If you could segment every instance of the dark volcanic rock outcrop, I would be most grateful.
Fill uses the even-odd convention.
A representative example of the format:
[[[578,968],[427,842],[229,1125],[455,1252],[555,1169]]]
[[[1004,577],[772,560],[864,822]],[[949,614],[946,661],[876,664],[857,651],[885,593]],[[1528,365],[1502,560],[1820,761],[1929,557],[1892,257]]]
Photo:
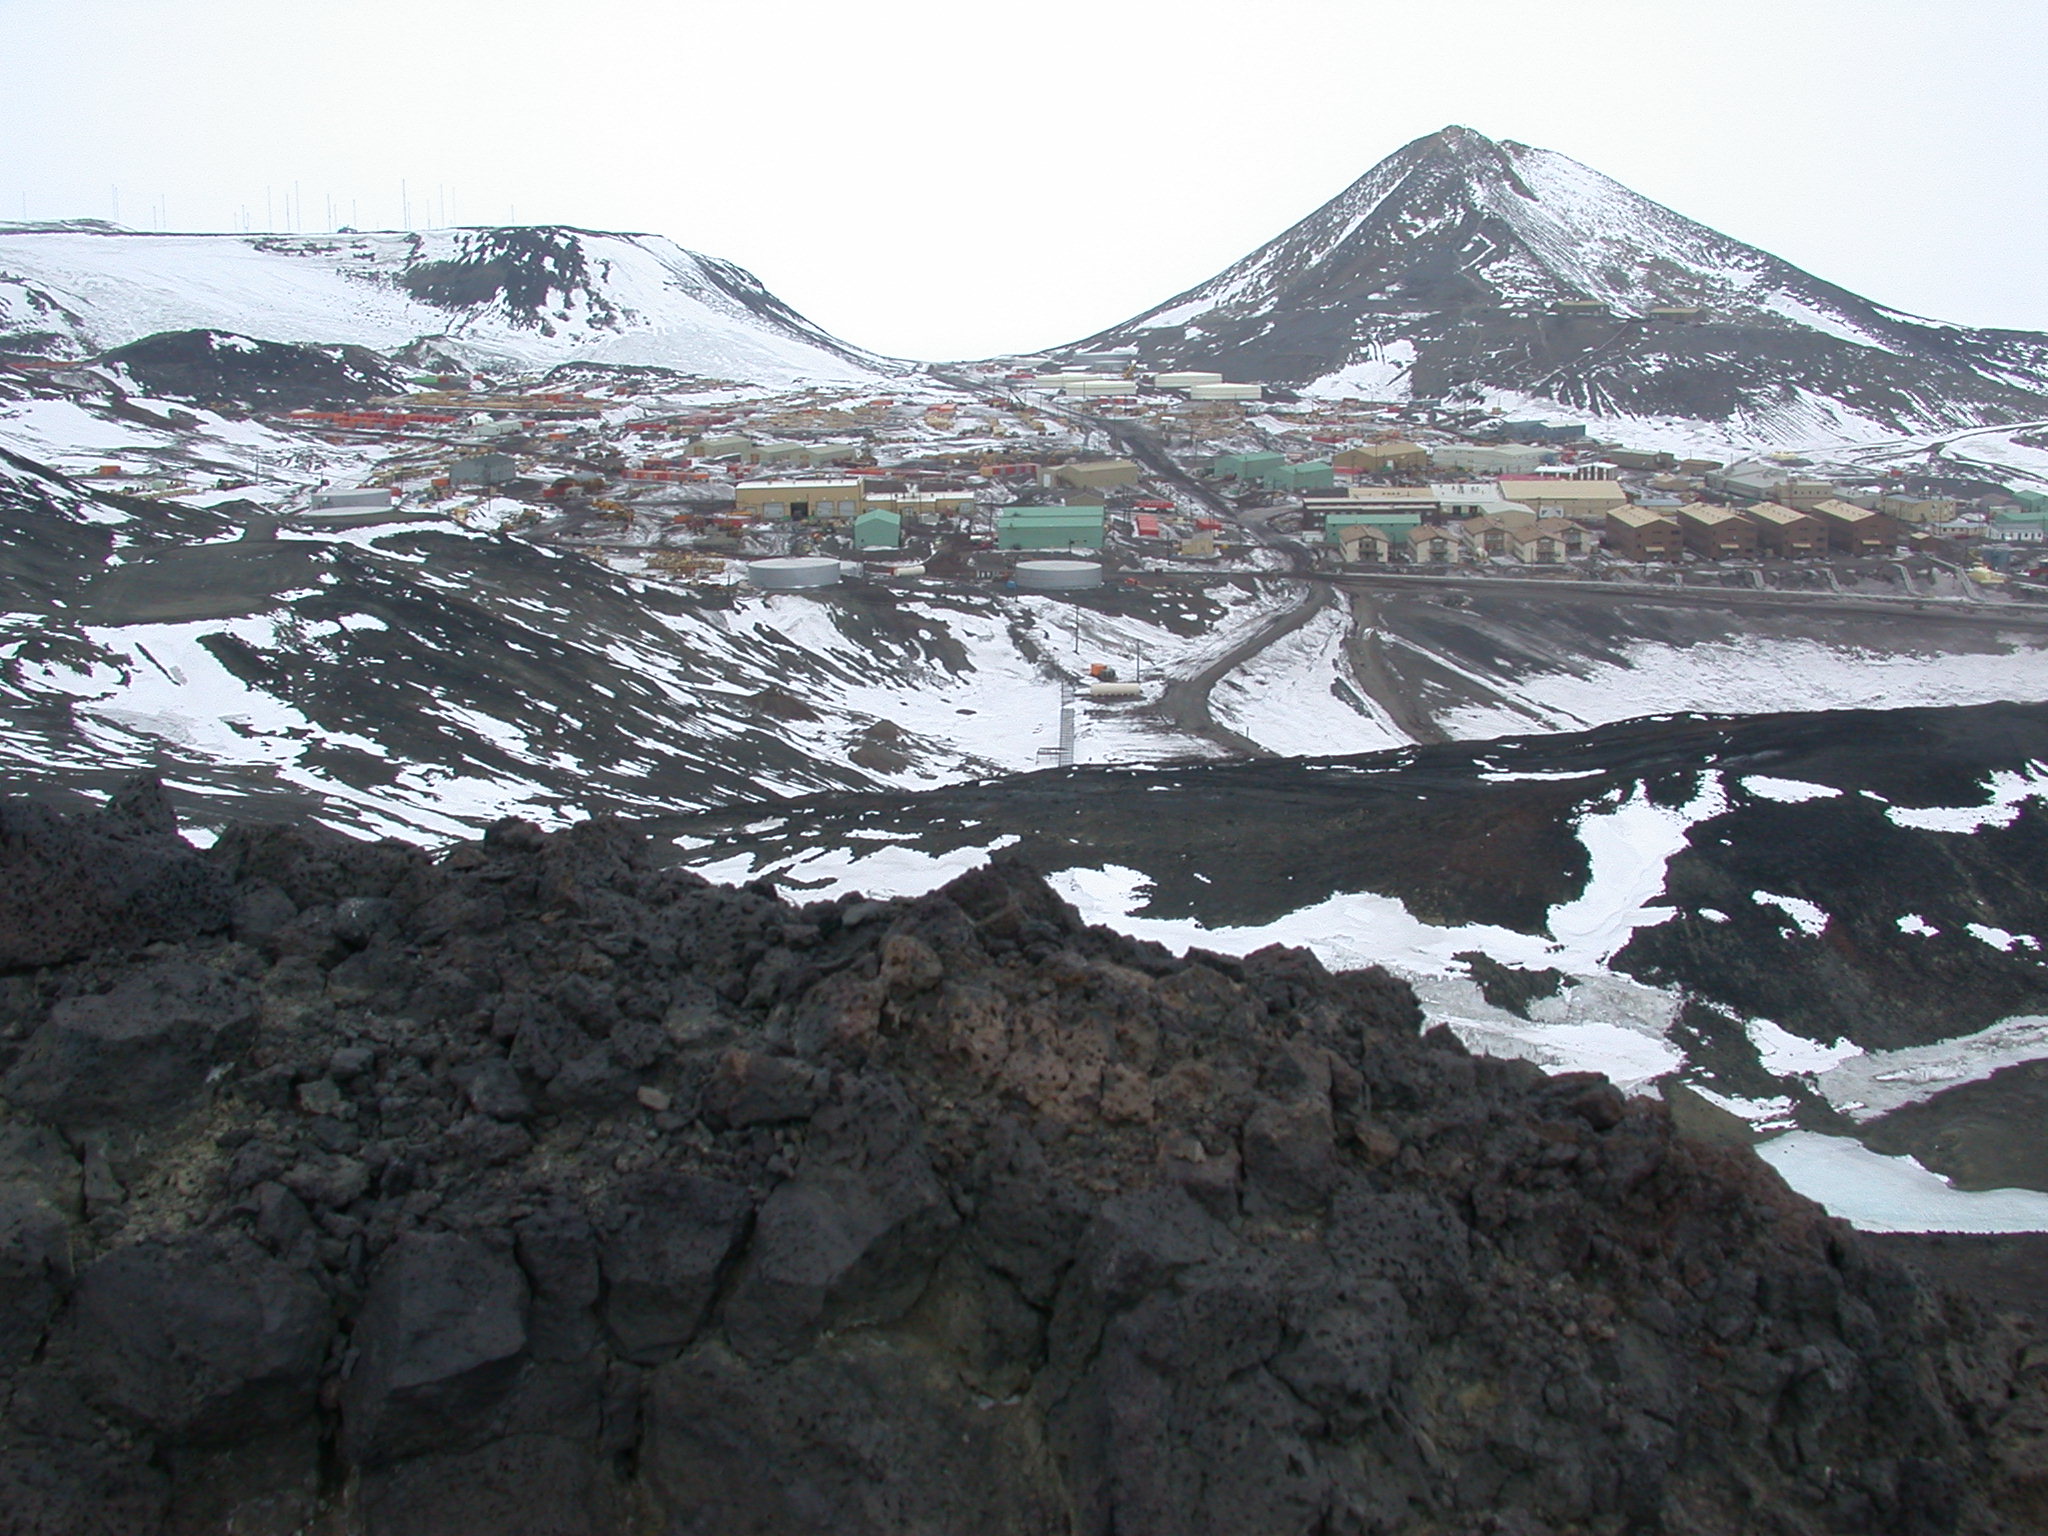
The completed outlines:
[[[998,863],[917,902],[789,904],[654,866],[633,834],[596,822],[550,836],[514,822],[442,855],[285,829],[237,830],[197,859],[236,899],[178,938],[114,931],[88,952],[6,973],[0,1131],[0,1529],[23,1532],[1119,1532],[1981,1532],[2038,1528],[2048,1485],[2025,1448],[2045,1387],[2019,1335],[1925,1291],[1741,1151],[1681,1139],[1663,1109],[1593,1078],[1471,1057],[1382,973],[1330,974],[1302,951],[1180,957],[1082,925],[1032,871]],[[52,1040],[82,1017],[145,1016],[165,997],[205,1029],[135,1033],[117,1077],[179,1086],[131,1106],[90,1074],[54,1088]]]
[[[124,370],[148,394],[274,410],[306,408],[359,401],[400,390],[403,382],[384,359],[365,347],[267,341],[215,330],[201,329],[153,334],[109,351],[98,361]]]

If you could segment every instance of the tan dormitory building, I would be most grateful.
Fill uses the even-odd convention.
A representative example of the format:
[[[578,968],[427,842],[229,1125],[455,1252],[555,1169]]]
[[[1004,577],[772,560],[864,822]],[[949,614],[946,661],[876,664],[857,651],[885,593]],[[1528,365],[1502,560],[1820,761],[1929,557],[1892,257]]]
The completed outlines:
[[[1526,523],[1512,523],[1508,530],[1509,551],[1524,564],[1553,564],[1585,554],[1588,543],[1587,531],[1578,523],[1566,518],[1542,517]]]
[[[1610,510],[1605,516],[1603,541],[1617,558],[1636,561],[1669,560],[1676,558],[1681,542],[1679,526],[1674,518],[1648,508],[1624,506]]]
[[[1736,509],[1703,503],[1694,503],[1678,508],[1676,518],[1685,549],[1703,559],[1753,558],[1758,550],[1758,527]]]
[[[1341,560],[1346,564],[1369,563],[1382,564],[1391,562],[1395,546],[1394,536],[1384,529],[1370,524],[1349,524],[1338,530],[1337,541]]]
[[[1835,553],[1864,556],[1887,554],[1899,540],[1899,527],[1895,520],[1887,515],[1837,500],[1822,500],[1810,509],[1818,524],[1825,530],[1829,549]]]
[[[1756,526],[1758,552],[1767,557],[1789,559],[1813,558],[1826,553],[1828,546],[1826,532],[1812,514],[1771,502],[1763,502],[1747,508],[1746,515]]]
[[[1472,560],[1471,546],[1463,528],[1453,524],[1423,523],[1406,531],[1410,562],[1418,564],[1466,564]]]

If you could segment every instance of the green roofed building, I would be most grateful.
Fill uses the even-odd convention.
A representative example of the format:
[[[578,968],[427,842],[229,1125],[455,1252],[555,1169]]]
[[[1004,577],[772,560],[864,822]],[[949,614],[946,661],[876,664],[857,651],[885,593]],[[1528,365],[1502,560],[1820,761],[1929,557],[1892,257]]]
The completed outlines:
[[[1089,506],[1006,507],[997,514],[997,546],[1008,549],[1045,550],[1081,548],[1101,549],[1105,535],[1105,514],[1103,508]]]
[[[1334,468],[1330,461],[1306,461],[1282,465],[1265,478],[1265,483],[1272,488],[1292,492],[1334,489]]]
[[[897,512],[882,510],[871,510],[858,515],[853,521],[853,544],[856,549],[896,549],[901,547],[902,518]]]
[[[1285,467],[1287,462],[1284,455],[1276,452],[1262,452],[1239,456],[1237,476],[1242,482],[1266,484],[1275,472]]]
[[[2041,510],[2023,510],[2016,512],[2001,512],[1993,517],[1986,536],[1992,541],[2011,543],[2048,543],[2048,507]]]

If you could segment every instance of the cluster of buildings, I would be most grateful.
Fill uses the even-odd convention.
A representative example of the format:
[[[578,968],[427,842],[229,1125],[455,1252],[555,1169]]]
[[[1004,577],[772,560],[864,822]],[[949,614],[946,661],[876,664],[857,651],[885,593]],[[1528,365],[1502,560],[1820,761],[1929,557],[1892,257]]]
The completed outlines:
[[[1617,559],[1636,562],[1674,561],[1688,554],[1703,560],[1798,559],[1835,555],[1868,556],[1888,554],[1901,538],[1900,524],[1886,514],[1829,497],[1804,510],[1765,501],[1742,509],[1709,502],[1638,506],[1619,482],[1505,478],[1489,482],[1447,482],[1413,488],[1366,486],[1303,498],[1304,522],[1347,562],[1461,564],[1504,560],[1551,565],[1587,556],[1598,549]]]
[[[604,554],[657,547],[666,559],[872,556],[883,565],[930,550],[1092,555],[1115,547],[1134,560],[1214,558],[1220,526],[1128,459],[1100,457],[1104,417],[1130,419],[1245,508],[1319,539],[1331,557],[1354,563],[1556,565],[1600,554],[1627,562],[1794,560],[1888,554],[1926,535],[1975,540],[1982,548],[2048,557],[2048,494],[2019,493],[1993,509],[1907,491],[1902,480],[1837,481],[1789,454],[1731,464],[1591,441],[1577,423],[1513,419],[1435,402],[1300,401],[1198,370],[1144,373],[1129,353],[974,365],[985,381],[971,391],[914,379],[752,397],[603,373],[493,390],[444,388],[345,412],[298,413],[297,425],[337,439],[391,443],[379,484],[462,517],[464,505],[530,508],[515,522]]]
[[[1342,430],[1307,434],[1310,451],[1328,444],[1326,455],[1303,457],[1298,440],[1278,439],[1296,451],[1267,447],[1221,452],[1208,459],[1207,472],[1226,490],[1299,499],[1303,527],[1346,563],[1474,564],[1501,561],[1554,565],[1601,552],[1624,561],[1797,559],[1886,555],[1917,536],[1986,530],[1982,519],[1971,525],[1953,500],[1892,490],[1862,492],[1808,474],[1799,459],[1724,463],[1588,443],[1580,426],[1539,422],[1491,423],[1484,442],[1432,432],[1427,443],[1393,435],[1343,446]],[[2048,542],[2048,494],[1992,520],[1993,536]]]

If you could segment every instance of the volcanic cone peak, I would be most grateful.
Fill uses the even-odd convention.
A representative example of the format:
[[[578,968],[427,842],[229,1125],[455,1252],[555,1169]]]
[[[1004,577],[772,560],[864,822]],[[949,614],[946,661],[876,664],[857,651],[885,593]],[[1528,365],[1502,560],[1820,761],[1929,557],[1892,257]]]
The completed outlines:
[[[2026,333],[1970,330],[1919,319],[1865,299],[1656,203],[1566,155],[1452,126],[1403,146],[1307,218],[1209,280],[1081,345],[1136,345],[1145,361],[1164,367],[1214,367],[1238,378],[1311,385],[1323,393],[1536,399],[1591,416],[1660,416],[1722,421],[1763,439],[1845,429],[1851,436],[2036,418],[2048,407],[2048,338]]]

